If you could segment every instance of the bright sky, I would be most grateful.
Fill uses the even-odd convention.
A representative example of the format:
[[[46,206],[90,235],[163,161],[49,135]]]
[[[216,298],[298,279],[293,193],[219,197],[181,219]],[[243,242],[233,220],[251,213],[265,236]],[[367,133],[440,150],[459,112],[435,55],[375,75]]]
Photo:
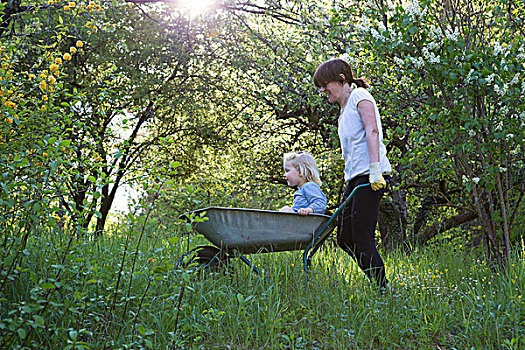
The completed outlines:
[[[118,212],[123,212],[128,213],[128,203],[130,203],[130,197],[138,200],[139,192],[135,190],[128,185],[121,185],[117,190],[113,203],[110,210],[110,213],[115,214]]]
[[[195,17],[200,15],[204,13],[213,5],[215,1],[213,0],[179,0],[179,4],[186,9],[187,9],[191,17]]]

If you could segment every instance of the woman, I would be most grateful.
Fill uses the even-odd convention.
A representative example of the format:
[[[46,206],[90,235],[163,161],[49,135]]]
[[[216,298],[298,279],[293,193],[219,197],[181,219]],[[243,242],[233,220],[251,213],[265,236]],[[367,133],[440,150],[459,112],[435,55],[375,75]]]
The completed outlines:
[[[387,287],[388,281],[386,277],[384,264],[375,244],[375,229],[377,224],[379,209],[379,202],[383,195],[386,185],[385,179],[391,171],[391,166],[387,158],[379,112],[375,100],[367,90],[367,85],[364,80],[354,78],[350,64],[340,59],[332,59],[321,64],[316,70],[313,77],[314,83],[327,97],[330,102],[340,104],[340,114],[338,124],[338,131],[343,157],[345,162],[344,177],[347,184],[343,198],[343,202],[356,186],[370,182],[371,186],[362,188],[358,190],[351,201],[343,211],[340,217],[337,241],[339,246],[353,258],[369,278],[374,281],[382,289]]]

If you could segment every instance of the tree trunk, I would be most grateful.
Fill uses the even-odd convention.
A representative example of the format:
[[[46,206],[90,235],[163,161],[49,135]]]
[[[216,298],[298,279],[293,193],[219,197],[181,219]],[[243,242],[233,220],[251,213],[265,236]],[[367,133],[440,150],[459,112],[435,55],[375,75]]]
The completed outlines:
[[[478,216],[476,212],[471,211],[467,211],[460,214],[454,216],[447,219],[442,222],[426,227],[419,239],[422,244],[428,241],[439,233],[441,233],[458,226],[466,222],[473,220]]]
[[[391,198],[385,199],[380,202],[380,206],[378,222],[382,243],[386,248],[387,250],[391,250],[405,242],[406,238],[407,219],[406,198],[404,191],[401,190],[393,192]]]

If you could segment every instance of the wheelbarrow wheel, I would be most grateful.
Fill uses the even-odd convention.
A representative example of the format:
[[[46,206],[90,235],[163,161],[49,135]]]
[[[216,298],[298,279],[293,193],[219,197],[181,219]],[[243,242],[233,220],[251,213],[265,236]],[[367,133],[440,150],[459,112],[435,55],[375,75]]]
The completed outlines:
[[[187,269],[190,265],[194,264],[195,267],[214,270],[218,270],[226,266],[230,258],[228,254],[222,250],[214,246],[204,245],[199,245],[191,250],[182,257],[182,267]]]

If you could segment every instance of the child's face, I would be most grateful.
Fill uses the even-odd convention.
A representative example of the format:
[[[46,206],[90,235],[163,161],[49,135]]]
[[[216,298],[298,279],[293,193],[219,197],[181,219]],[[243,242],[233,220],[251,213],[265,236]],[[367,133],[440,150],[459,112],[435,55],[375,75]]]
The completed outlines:
[[[293,187],[300,187],[306,182],[304,178],[292,164],[291,162],[285,162],[284,165],[284,176],[287,181],[288,186]]]

